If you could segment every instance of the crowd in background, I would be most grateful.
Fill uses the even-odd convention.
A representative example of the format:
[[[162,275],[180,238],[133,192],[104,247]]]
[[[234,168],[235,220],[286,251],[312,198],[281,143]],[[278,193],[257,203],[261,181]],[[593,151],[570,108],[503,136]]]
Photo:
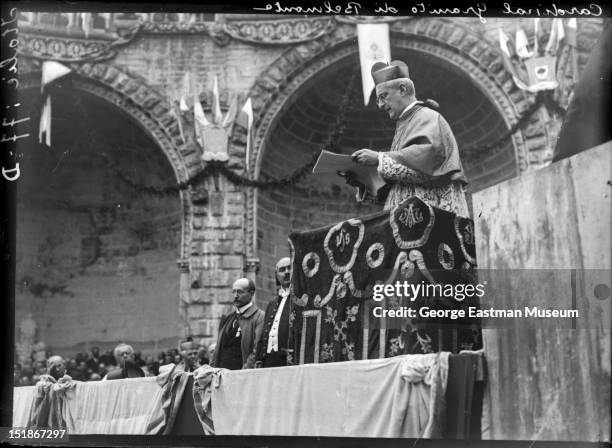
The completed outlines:
[[[109,372],[117,367],[117,362],[111,349],[101,352],[98,347],[93,347],[90,353],[84,352],[78,353],[74,356],[65,360],[66,373],[74,380],[81,381],[98,381],[105,377]],[[14,365],[14,386],[28,386],[36,384],[42,375],[47,373],[47,361],[53,354],[51,350],[34,350],[25,362],[21,363],[16,361]],[[158,376],[160,366],[171,364],[177,364],[182,360],[178,348],[172,348],[161,352],[156,356],[148,355],[143,357],[141,352],[137,351],[134,354],[134,363],[142,369],[146,376]],[[204,365],[209,364],[209,360],[212,356],[213,344],[209,348],[200,343],[198,353],[198,365]]]

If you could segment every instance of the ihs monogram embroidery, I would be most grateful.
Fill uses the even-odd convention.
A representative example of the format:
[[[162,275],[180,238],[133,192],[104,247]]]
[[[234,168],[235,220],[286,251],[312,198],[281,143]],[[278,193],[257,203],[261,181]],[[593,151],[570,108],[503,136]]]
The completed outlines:
[[[475,244],[474,232],[473,223],[471,222],[467,222],[469,223],[465,226],[464,233],[464,241],[466,244],[473,245]]]
[[[339,233],[335,236],[336,242],[336,247],[341,251],[339,252],[344,252],[344,249],[350,245],[350,241],[351,241],[350,235],[345,229],[341,229]]]

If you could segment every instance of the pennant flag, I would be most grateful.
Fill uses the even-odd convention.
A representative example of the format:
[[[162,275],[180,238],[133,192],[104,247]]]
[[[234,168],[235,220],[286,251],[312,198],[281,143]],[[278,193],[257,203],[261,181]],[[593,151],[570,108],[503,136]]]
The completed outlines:
[[[194,95],[194,103],[193,107],[194,115],[194,125],[195,129],[196,139],[199,145],[204,149],[204,127],[210,126],[210,122],[207,120],[199,99],[197,95]]]
[[[253,111],[251,98],[249,97],[246,101],[241,111],[246,119],[247,135],[247,144],[245,156],[246,166],[246,170],[249,171],[249,162],[250,154],[253,149],[254,144],[253,139],[254,139],[253,132]]]
[[[55,61],[44,61],[42,67],[41,92],[45,86],[62,77],[71,72],[71,69],[60,63]]]
[[[92,19],[92,13],[81,13],[82,25],[82,29],[84,32],[86,37],[88,37],[88,35],[92,29],[93,22]]]
[[[552,55],[556,55],[560,41],[565,37],[565,33],[562,21],[563,20],[559,18],[555,18],[552,23],[551,30],[548,42],[546,46],[546,52]]]
[[[213,122],[219,126],[223,120],[223,117],[220,106],[219,94],[218,81],[217,75],[215,74],[213,84],[213,102],[212,106],[213,118]]]
[[[68,23],[67,26],[68,28],[72,28],[75,26],[76,20],[76,13],[68,13],[64,15],[66,15],[68,19]]]
[[[359,52],[360,58],[361,71],[364,105],[368,105],[372,91],[375,87],[374,82],[371,76],[371,68],[374,63],[379,61],[388,62],[391,60],[391,56],[389,36],[389,27],[387,23],[381,24],[357,24]]]
[[[515,42],[515,46],[516,52],[521,59],[531,58],[535,53],[529,51],[527,37],[524,31],[519,27],[516,32]]]
[[[227,111],[222,123],[221,126],[225,128],[231,126],[235,119],[238,109],[238,100],[237,95],[233,95],[228,111]]]
[[[112,13],[99,13],[99,16],[103,18],[105,23],[104,28],[106,29],[104,30],[109,30],[112,20]]]
[[[177,108],[176,103],[173,103],[172,109],[171,110],[177,121],[180,137],[185,145],[186,141],[184,134],[180,110]]]
[[[185,72],[183,77],[182,84],[182,92],[179,103],[180,103],[179,107],[182,112],[186,112],[189,111],[189,106],[187,100],[190,96],[193,91],[192,86],[192,78],[190,72]]]
[[[527,84],[523,81],[521,79],[511,59],[511,54],[509,49],[508,44],[509,39],[505,32],[500,27],[498,30],[498,36],[502,59],[504,65],[506,69],[510,72],[515,83],[520,89],[528,90]]]
[[[511,57],[510,52],[508,46],[508,44],[509,38],[501,28],[498,28],[499,40],[500,49],[501,49],[503,54],[504,54],[509,58]]]
[[[567,23],[565,30],[567,40],[567,44],[573,47],[577,47],[577,18],[570,18]]]
[[[534,18],[534,54],[535,56],[539,56],[539,41],[540,35],[539,37],[540,23],[540,19],[538,18]]]
[[[44,139],[46,145],[50,147],[51,145],[51,103],[50,96],[47,96],[42,108],[40,119],[39,128],[39,143],[43,143],[43,135],[45,136]]]
[[[578,63],[577,40],[577,22],[576,18],[570,18],[567,23],[565,30],[566,34],[566,41],[571,50],[572,64],[572,76],[575,83],[578,78]]]

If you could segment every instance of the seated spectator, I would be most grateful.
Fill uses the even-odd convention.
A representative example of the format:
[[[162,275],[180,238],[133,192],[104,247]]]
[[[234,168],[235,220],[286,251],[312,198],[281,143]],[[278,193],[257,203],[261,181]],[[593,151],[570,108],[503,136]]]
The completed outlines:
[[[56,381],[65,376],[66,374],[66,368],[64,360],[61,356],[51,356],[47,361],[47,374],[54,378]]]
[[[99,365],[101,361],[100,358],[99,347],[96,346],[91,349],[91,355],[87,361],[86,360],[87,367],[93,371],[93,372],[97,372],[98,368]]]
[[[100,375],[97,373],[92,373],[89,378],[89,381],[100,381],[101,379]]]
[[[97,368],[96,371],[101,377],[104,377],[108,372],[108,370],[105,364],[103,363],[99,363]]]
[[[159,370],[160,366],[159,362],[154,359],[153,356],[147,356],[146,355],[145,360],[146,365],[143,368],[144,371],[146,369],[145,373],[149,376],[156,376],[159,374]]]
[[[140,351],[134,353],[134,361],[137,366],[142,367],[146,365],[146,364],[142,358],[142,355]]]
[[[127,378],[145,377],[144,371],[134,363],[134,350],[132,346],[124,343],[121,343],[115,347],[114,354],[117,364],[117,368],[109,372],[102,380],[109,380]]]
[[[104,363],[107,366],[116,366],[116,363],[112,350],[106,350],[105,353],[100,356],[100,362]]]
[[[190,337],[187,340],[179,342],[180,355],[181,359],[177,365],[177,367],[187,372],[193,372],[197,367],[197,363],[198,349],[196,344]]]

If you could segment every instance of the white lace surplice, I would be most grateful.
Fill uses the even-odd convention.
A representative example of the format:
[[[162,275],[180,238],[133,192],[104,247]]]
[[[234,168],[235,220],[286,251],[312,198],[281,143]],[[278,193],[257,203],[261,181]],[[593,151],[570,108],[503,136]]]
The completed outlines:
[[[380,162],[378,166],[378,171],[384,179],[396,181],[391,188],[385,202],[384,209],[389,210],[402,202],[410,196],[417,196],[428,204],[461,216],[469,217],[469,212],[465,195],[465,187],[460,181],[432,186],[430,177],[409,168],[393,160],[388,153],[380,153]]]

